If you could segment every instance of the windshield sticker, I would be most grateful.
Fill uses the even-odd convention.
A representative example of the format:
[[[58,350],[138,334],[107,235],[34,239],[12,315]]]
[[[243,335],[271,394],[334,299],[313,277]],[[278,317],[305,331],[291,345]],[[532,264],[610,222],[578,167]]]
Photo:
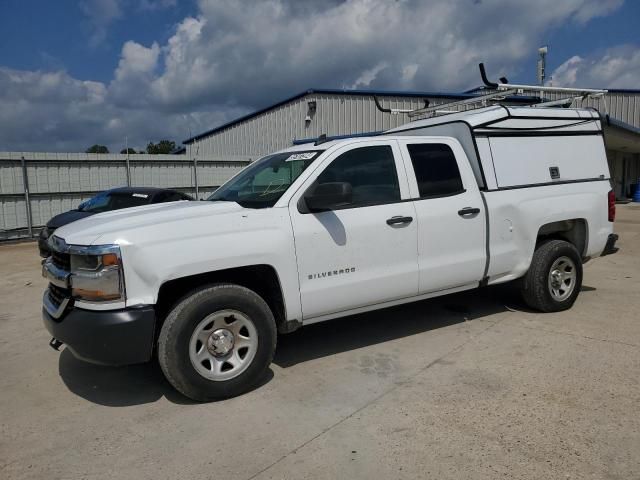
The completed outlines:
[[[318,152],[305,152],[301,153],[297,153],[293,154],[286,159],[285,161],[289,162],[290,161],[294,161],[309,160],[313,158],[317,155]]]
[[[137,193],[133,193],[132,195],[133,197],[142,198],[148,198],[148,194]]]

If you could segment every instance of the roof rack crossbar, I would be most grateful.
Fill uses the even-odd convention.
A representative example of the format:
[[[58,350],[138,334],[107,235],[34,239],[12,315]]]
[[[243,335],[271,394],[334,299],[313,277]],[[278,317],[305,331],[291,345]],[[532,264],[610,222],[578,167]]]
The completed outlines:
[[[546,101],[539,103],[530,105],[535,108],[540,108],[558,106],[570,107],[575,101],[580,101],[585,100],[589,98],[594,98],[599,99],[605,94],[594,94],[592,95],[583,95],[573,96],[562,98],[555,100]]]
[[[474,108],[480,108],[488,105],[487,102],[492,101],[499,101],[503,100],[510,95],[516,92],[515,88],[514,90],[505,90],[495,91],[491,93],[468,99],[445,103],[421,109],[418,109],[408,113],[409,117],[412,118],[418,116],[447,111],[452,107],[462,107],[460,106],[472,107],[479,103],[479,106]]]

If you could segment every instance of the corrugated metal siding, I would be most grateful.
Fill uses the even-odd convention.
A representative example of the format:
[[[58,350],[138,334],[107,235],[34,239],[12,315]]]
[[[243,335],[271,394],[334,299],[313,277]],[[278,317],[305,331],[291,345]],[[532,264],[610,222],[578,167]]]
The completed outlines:
[[[32,225],[35,229],[44,225],[53,216],[76,207],[99,191],[127,184],[126,155],[112,154],[99,155],[95,154],[50,153],[34,152],[0,152],[0,239],[17,238],[27,236],[28,216],[24,190],[22,160],[24,156],[29,189]],[[173,188],[195,196],[194,160],[184,155],[137,155],[129,155],[131,185]],[[249,161],[234,158],[220,158],[210,157],[197,160],[197,176],[200,198],[204,198],[244,167]]]
[[[2,234],[2,229],[7,230],[11,230],[21,228],[26,226],[26,204],[24,198],[0,198],[0,239]]]

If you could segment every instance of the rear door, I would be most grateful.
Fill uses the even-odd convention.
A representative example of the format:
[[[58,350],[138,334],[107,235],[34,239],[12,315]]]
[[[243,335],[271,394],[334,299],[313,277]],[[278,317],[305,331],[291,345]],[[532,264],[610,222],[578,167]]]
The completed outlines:
[[[469,285],[483,279],[486,263],[486,214],[478,186],[464,151],[456,140],[445,138],[416,138],[399,141],[408,176],[409,187],[417,217],[418,245],[419,294]]]
[[[396,141],[363,141],[352,143],[332,153],[292,198],[289,205],[294,233],[303,315],[307,319],[416,295],[418,287],[417,244],[417,226],[415,210],[410,199],[406,173]],[[316,213],[301,213],[298,203],[300,198],[317,183],[349,182],[353,190],[353,203],[335,210]]]

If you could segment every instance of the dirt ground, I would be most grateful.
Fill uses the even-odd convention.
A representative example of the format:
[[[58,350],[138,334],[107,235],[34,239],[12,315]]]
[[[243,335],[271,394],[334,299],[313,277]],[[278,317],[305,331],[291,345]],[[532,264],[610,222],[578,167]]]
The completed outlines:
[[[57,352],[48,347],[49,337],[40,319],[41,297],[45,286],[35,243],[0,246],[0,478],[5,479],[292,479],[378,478],[391,479],[601,478],[640,479],[640,205],[619,206],[616,230],[621,236],[620,253],[585,264],[584,288],[573,310],[557,314],[539,314],[527,310],[508,287],[493,287],[310,326],[279,339],[277,356],[263,385],[242,397],[210,404],[194,404],[172,390],[155,364],[118,368],[93,366],[77,360],[67,351]]]

